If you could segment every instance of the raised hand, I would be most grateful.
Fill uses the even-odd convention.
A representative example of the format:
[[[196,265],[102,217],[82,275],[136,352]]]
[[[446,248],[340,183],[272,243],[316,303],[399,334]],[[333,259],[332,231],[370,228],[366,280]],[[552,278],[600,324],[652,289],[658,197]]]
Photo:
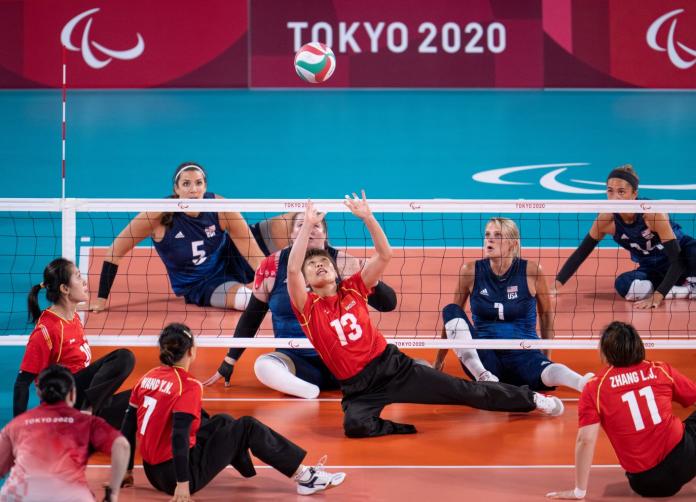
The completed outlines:
[[[325,213],[320,212],[316,210],[312,201],[308,200],[306,204],[305,213],[304,223],[308,225],[310,229],[315,225],[321,222],[325,216]]]
[[[363,220],[367,218],[373,214],[366,199],[365,192],[364,190],[361,190],[361,194],[362,198],[359,198],[355,192],[352,193],[352,198],[348,195],[345,196],[344,205],[351,211],[353,215]]]

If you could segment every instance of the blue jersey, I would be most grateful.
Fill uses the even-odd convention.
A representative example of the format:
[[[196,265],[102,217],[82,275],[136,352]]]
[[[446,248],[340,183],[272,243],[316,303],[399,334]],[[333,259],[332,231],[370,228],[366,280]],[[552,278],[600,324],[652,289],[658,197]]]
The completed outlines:
[[[649,229],[645,222],[643,213],[636,213],[634,221],[629,224],[624,222],[619,214],[614,214],[615,232],[613,236],[613,240],[622,247],[628,250],[630,253],[632,261],[638,263],[642,266],[648,266],[658,268],[668,266],[669,260],[664,252],[660,237]],[[680,244],[685,236],[682,231],[680,225],[670,220],[670,224],[677,240]]]
[[[230,267],[234,268],[241,257],[226,232],[221,230],[217,212],[202,212],[196,217],[189,216],[184,213],[176,212],[173,216],[172,226],[166,231],[163,240],[154,243],[154,247],[165,265],[173,290],[177,296],[187,295],[210,279],[230,273]],[[215,198],[215,194],[206,192],[203,198],[208,199]]]
[[[537,338],[536,327],[536,298],[530,294],[527,279],[527,261],[516,257],[508,270],[501,278],[492,272],[489,259],[476,261],[474,283],[470,299],[470,303],[476,338],[517,339]]]
[[[292,309],[287,284],[287,268],[289,256],[291,248],[288,247],[280,251],[279,261],[274,284],[269,296],[269,300],[268,304],[272,314],[272,324],[275,338],[307,338],[301,328],[298,320]],[[294,349],[295,354],[307,356],[318,356],[318,353],[313,349]],[[335,248],[329,247],[327,250],[335,262],[337,258],[338,252]]]

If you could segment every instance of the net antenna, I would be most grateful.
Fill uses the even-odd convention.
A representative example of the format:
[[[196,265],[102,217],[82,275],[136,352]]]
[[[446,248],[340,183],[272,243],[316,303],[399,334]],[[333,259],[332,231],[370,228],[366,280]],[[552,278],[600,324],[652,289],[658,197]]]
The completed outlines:
[[[61,198],[65,200],[66,194],[66,107],[67,73],[66,50],[65,45],[61,45],[62,53],[62,145],[61,180],[62,184],[61,193]]]

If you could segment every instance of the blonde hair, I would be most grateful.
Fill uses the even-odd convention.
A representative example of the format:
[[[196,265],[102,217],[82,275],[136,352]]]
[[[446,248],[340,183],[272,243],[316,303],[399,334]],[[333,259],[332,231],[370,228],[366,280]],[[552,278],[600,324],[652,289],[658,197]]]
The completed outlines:
[[[521,244],[520,243],[521,238],[519,229],[514,220],[502,217],[495,217],[490,219],[489,219],[486,225],[495,224],[500,226],[503,239],[507,241],[511,241],[513,246],[512,253],[513,258],[518,257],[520,253]]]

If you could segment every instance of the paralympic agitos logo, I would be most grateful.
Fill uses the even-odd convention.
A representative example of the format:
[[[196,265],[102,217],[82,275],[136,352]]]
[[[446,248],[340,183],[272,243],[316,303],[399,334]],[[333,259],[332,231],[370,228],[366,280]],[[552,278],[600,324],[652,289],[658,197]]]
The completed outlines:
[[[600,194],[605,192],[606,181],[595,181],[572,178],[569,184],[559,180],[558,176],[565,172],[570,168],[590,165],[587,163],[555,163],[551,164],[528,165],[499,168],[477,172],[471,177],[477,182],[501,185],[532,185],[536,183],[528,181],[516,181],[506,178],[512,174],[545,169],[549,171],[539,177],[538,184],[547,189],[556,192],[578,194]],[[696,184],[676,184],[664,185],[646,184],[640,183],[640,190],[696,190]],[[588,188],[593,186],[597,188]]]
[[[108,48],[97,42],[90,39],[90,32],[93,21],[93,15],[99,12],[100,8],[94,8],[83,12],[72,18],[63,28],[61,32],[61,43],[67,50],[81,52],[83,58],[87,65],[95,69],[101,69],[108,65],[113,59],[126,60],[131,60],[140,56],[144,51],[145,45],[144,40],[140,33],[136,33],[137,42],[132,48],[124,50],[116,50]],[[72,43],[72,34],[83,19],[86,19],[82,32],[81,41],[78,47]]]
[[[646,41],[649,47],[654,50],[660,52],[667,52],[670,62],[676,67],[683,70],[691,68],[696,62],[696,51],[675,39],[675,34],[677,26],[677,16],[684,12],[684,9],[676,9],[665,14],[656,19],[649,27],[646,33]],[[665,46],[660,45],[657,40],[663,26],[670,20]],[[679,52],[692,56],[686,60]]]

